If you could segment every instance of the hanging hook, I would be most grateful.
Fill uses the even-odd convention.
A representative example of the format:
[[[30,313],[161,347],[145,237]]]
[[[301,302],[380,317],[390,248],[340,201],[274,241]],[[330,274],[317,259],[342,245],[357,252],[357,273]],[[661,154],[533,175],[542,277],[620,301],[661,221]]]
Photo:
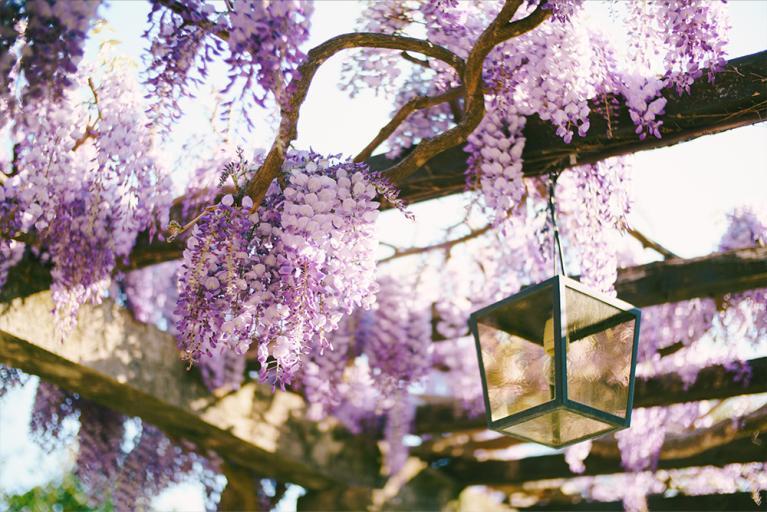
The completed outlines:
[[[560,173],[552,172],[548,174],[548,194],[549,192],[548,203],[549,213],[553,231],[552,252],[552,257],[554,268],[554,275],[557,275],[557,259],[558,257],[561,274],[566,276],[563,253],[556,217],[555,192],[555,185]]]

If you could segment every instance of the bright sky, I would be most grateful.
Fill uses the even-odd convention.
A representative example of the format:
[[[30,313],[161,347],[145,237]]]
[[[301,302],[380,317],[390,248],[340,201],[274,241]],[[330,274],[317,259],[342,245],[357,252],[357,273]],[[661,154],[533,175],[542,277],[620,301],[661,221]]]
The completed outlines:
[[[634,157],[635,206],[632,221],[637,228],[678,254],[687,258],[712,252],[725,227],[725,213],[743,204],[767,204],[767,124],[763,123],[667,148],[639,154]],[[366,92],[351,100],[337,85],[343,59],[341,54],[320,67],[301,113],[297,146],[327,153],[353,154],[366,145],[389,119],[390,104]],[[65,450],[47,456],[29,440],[27,426],[35,385],[28,385],[0,402],[0,493],[22,491],[60,475],[71,462],[71,453]],[[405,221],[396,211],[381,215],[379,231],[384,241],[400,246],[429,243],[441,235],[442,229],[462,219],[464,200],[459,196],[413,206],[418,222]],[[767,0],[730,0],[729,5],[733,29],[728,50],[731,58],[767,49]],[[103,12],[127,52],[138,60],[145,45],[142,35],[149,5],[135,1],[113,1],[111,7]],[[358,2],[324,0],[316,5],[309,48],[339,33],[351,31],[361,8]],[[182,485],[164,494],[155,504],[159,510],[193,510],[202,507],[196,486]],[[605,6],[590,2],[596,22],[603,26],[615,26],[607,20]],[[269,147],[272,131],[265,129],[252,135],[261,147]],[[192,108],[190,119],[201,119],[203,109]]]

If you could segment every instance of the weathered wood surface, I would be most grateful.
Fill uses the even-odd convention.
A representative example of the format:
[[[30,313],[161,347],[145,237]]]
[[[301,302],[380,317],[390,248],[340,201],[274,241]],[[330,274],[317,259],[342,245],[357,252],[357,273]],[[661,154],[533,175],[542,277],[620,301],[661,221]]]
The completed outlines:
[[[571,478],[575,476],[570,470],[563,454],[525,458],[518,460],[489,460],[481,461],[463,458],[442,458],[437,461],[439,469],[462,486],[479,485],[499,486],[519,484],[525,482],[557,478]],[[743,438],[724,445],[717,446],[690,457],[662,459],[658,463],[658,469],[670,469],[703,466],[721,467],[733,463],[762,462],[767,459],[767,444],[758,439]],[[581,475],[588,476],[620,473],[624,471],[619,457],[605,457],[592,453],[584,460],[585,470]]]
[[[536,116],[528,119],[525,130],[526,144],[522,155],[525,175],[534,176],[580,164],[593,163],[610,157],[669,146],[703,136],[761,122],[767,118],[767,50],[747,56],[739,57],[728,62],[726,69],[710,84],[705,74],[695,82],[689,95],[678,96],[675,92],[667,90],[663,93],[668,99],[661,140],[650,136],[643,141],[634,133],[635,128],[624,105],[612,114],[610,131],[605,118],[591,110],[589,132],[586,137],[575,136],[570,144],[564,143],[549,123],[542,121]],[[412,203],[442,197],[464,191],[465,187],[466,154],[461,147],[454,147],[433,158],[430,162],[400,185],[402,197]],[[382,154],[371,158],[369,163],[374,170],[386,169],[393,163]]]
[[[647,496],[648,511],[701,511],[705,510],[728,511],[752,511],[764,510],[767,502],[767,491],[762,490],[754,494],[745,492],[720,494],[696,495],[679,495],[670,497],[662,495],[651,495]],[[555,501],[520,508],[520,510],[545,512],[544,511],[558,512],[564,510],[571,511],[598,512],[603,511],[624,511],[623,502],[602,502],[571,499]],[[760,505],[754,500],[758,495]]]
[[[720,365],[712,366],[701,370],[694,384],[686,388],[684,382],[678,374],[668,374],[648,379],[638,378],[636,382],[634,407],[646,407],[709,399],[717,399],[746,394],[751,394],[767,392],[767,357],[748,361],[752,374],[751,380],[745,384],[735,380],[737,372]],[[456,404],[449,402],[438,404],[430,404],[419,407],[416,416],[415,428],[417,433],[451,432],[485,427],[485,416],[469,418],[457,412]]]
[[[335,484],[373,486],[379,483],[380,457],[374,441],[350,434],[330,421],[317,424],[304,419],[305,405],[301,396],[250,383],[235,391],[219,398],[208,392],[195,372],[185,370],[171,336],[151,326],[139,324],[123,309],[109,303],[81,308],[78,325],[72,334],[61,343],[56,340],[50,314],[53,305],[48,291],[23,299],[17,299],[0,311],[0,362],[40,376],[64,388],[131,416],[139,416],[174,436],[184,436],[204,448],[211,449],[238,466],[265,475],[314,489],[321,489]]]
[[[701,428],[685,434],[670,434],[666,437],[661,456],[665,460],[692,456],[709,449],[726,444],[739,439],[750,437],[767,430],[767,404],[735,421],[729,418],[707,428]],[[421,457],[425,460],[433,460],[443,457],[472,457],[476,451],[481,450],[485,458],[493,458],[493,453],[523,442],[512,437],[503,435],[488,439],[485,431],[479,431],[476,437],[472,433],[464,432],[433,439],[413,449],[412,453]],[[591,452],[604,457],[620,458],[620,451],[614,436],[605,436],[593,442]]]
[[[730,293],[757,288],[767,287],[767,247],[754,247],[688,259],[674,258],[635,267],[619,270],[616,285],[617,294],[623,300],[640,307],[692,299],[698,297],[715,297]]]

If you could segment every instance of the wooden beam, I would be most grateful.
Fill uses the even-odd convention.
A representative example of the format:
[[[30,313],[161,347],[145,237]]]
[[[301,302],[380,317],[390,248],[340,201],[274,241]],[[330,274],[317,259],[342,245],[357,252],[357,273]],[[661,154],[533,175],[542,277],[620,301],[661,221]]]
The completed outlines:
[[[481,461],[463,458],[444,458],[436,460],[433,464],[464,487],[474,485],[504,486],[539,480],[620,473],[624,472],[619,458],[591,454],[584,460],[585,470],[582,474],[576,475],[571,472],[563,454],[525,458],[518,460],[491,460]],[[743,438],[724,445],[713,447],[694,456],[658,461],[658,469],[671,469],[704,466],[712,466],[721,467],[733,463],[762,462],[767,459],[767,444],[757,439]]]
[[[0,362],[24,370],[125,414],[140,417],[176,437],[185,437],[205,449],[212,449],[236,466],[312,489],[321,489],[337,484],[373,487],[379,484],[380,457],[374,440],[352,435],[330,420],[319,424],[304,419],[305,403],[300,396],[249,382],[237,391],[218,397],[208,392],[195,372],[185,370],[179,358],[173,337],[151,326],[138,323],[123,309],[109,302],[81,308],[77,327],[69,337],[61,343],[57,341],[50,315],[53,306],[49,291],[22,299],[17,299],[0,311]]]
[[[735,380],[737,372],[722,365],[711,366],[700,371],[696,380],[692,385],[687,386],[678,374],[668,374],[646,379],[640,378],[636,380],[634,407],[644,407],[666,405],[683,402],[725,398],[741,395],[767,392],[767,357],[752,360],[747,362],[752,374],[751,380],[746,384]],[[419,407],[416,416],[416,433],[452,432],[471,429],[482,428],[486,425],[484,416],[469,418],[456,411],[460,410],[452,401],[441,404],[432,404]]]
[[[767,432],[767,404],[738,418],[727,418],[710,427],[698,429],[686,434],[670,434],[666,436],[660,456],[661,460],[682,459],[691,457],[710,449],[724,445],[739,439],[754,437],[761,432]],[[592,451],[602,457],[620,458],[620,449],[615,439],[609,439],[602,441],[598,441],[593,444]]]
[[[699,429],[687,434],[671,434],[666,437],[661,456],[664,460],[689,457],[711,448],[729,443],[738,439],[749,437],[759,432],[767,431],[767,404],[735,420],[728,418],[711,427]],[[443,457],[472,457],[476,451],[481,450],[484,458],[493,458],[493,452],[525,442],[509,436],[503,435],[489,439],[474,438],[470,433],[460,432],[450,436],[438,437],[411,450],[412,454],[427,460],[432,460]],[[591,452],[604,457],[620,458],[620,450],[614,436],[606,436],[593,442]],[[477,431],[484,434],[488,431]]]
[[[764,503],[767,503],[767,491],[762,490],[754,493],[743,492],[735,493],[699,495],[678,495],[674,496],[654,495],[647,496],[647,505],[649,511],[699,511],[706,510],[729,511],[751,511],[764,510]],[[561,510],[590,512],[609,511],[624,511],[622,502],[607,502],[589,501],[581,499],[577,501],[573,500],[567,501],[563,500],[537,504],[529,507],[519,507],[520,510],[531,511],[563,511]],[[758,495],[761,505],[757,504],[753,499]]]
[[[525,131],[527,142],[523,154],[525,175],[533,176],[583,163],[591,163],[618,155],[669,146],[698,137],[764,121],[767,117],[767,51],[730,60],[724,71],[718,75],[714,84],[709,84],[705,74],[695,82],[689,95],[677,96],[675,92],[664,91],[668,99],[661,140],[650,136],[641,142],[634,132],[634,127],[624,106],[619,109],[611,121],[612,129],[608,131],[606,120],[600,115],[592,113],[590,117],[591,129],[586,137],[575,137],[571,144],[565,144],[550,125],[534,116],[528,120]],[[439,154],[401,185],[401,197],[412,204],[465,191],[466,155],[461,147],[456,147]],[[20,264],[11,270],[7,284],[0,292],[0,303],[46,289],[50,286],[49,270],[28,253]],[[180,258],[182,249],[181,243],[151,242],[145,232],[140,237],[124,268],[135,268]],[[388,168],[393,162],[382,154],[371,158],[368,162],[374,170]]]
[[[616,287],[619,298],[641,307],[701,297],[714,297],[729,293],[767,286],[767,247],[756,247],[720,253],[689,259],[674,258],[635,267],[619,269]],[[49,268],[39,263],[28,250],[21,262],[11,270],[5,287],[0,290],[0,303],[7,302],[17,297],[24,297],[46,289],[51,285]],[[155,257],[159,252],[156,241],[150,254]],[[442,336],[434,330],[433,337],[435,341],[444,340]],[[148,257],[143,262],[156,260]]]
[[[733,293],[750,289],[767,287],[767,246],[734,250],[729,252],[715,253],[695,258],[674,258],[629,268],[619,269],[615,286],[618,297],[638,307],[643,307],[704,297],[719,297],[727,293]],[[435,317],[432,321],[434,341],[442,341],[446,338],[437,332],[436,327],[439,319]]]
[[[743,126],[759,123],[767,119],[767,50],[729,61],[724,71],[717,75],[714,84],[709,84],[706,73],[693,84],[690,94],[679,96],[673,91],[664,89],[664,96],[668,99],[661,139],[649,136],[642,142],[634,132],[635,127],[623,105],[611,117],[610,130],[606,118],[592,110],[589,132],[586,137],[575,137],[570,144],[564,143],[551,125],[535,116],[528,118],[525,131],[527,141],[522,156],[524,163],[523,173],[527,176],[534,176],[580,164],[593,163],[610,157],[671,146],[681,142]],[[401,196],[412,203],[446,196],[464,191],[465,187],[466,154],[461,147],[455,147],[436,156],[401,185]],[[394,163],[383,155],[376,155],[368,161],[373,169],[382,170]]]
[[[688,259],[674,258],[639,266],[619,270],[616,285],[617,294],[623,300],[640,307],[680,301],[700,297],[714,297],[755,288],[767,287],[767,247],[753,247]]]

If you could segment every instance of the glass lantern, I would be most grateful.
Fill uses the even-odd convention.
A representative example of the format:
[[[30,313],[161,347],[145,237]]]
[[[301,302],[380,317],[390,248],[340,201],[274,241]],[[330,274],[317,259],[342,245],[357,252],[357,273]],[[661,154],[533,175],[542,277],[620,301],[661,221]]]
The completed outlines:
[[[557,448],[628,427],[631,419],[640,318],[640,311],[628,303],[603,295],[564,275],[558,275],[473,313],[468,325],[475,337],[489,429],[522,439]]]

